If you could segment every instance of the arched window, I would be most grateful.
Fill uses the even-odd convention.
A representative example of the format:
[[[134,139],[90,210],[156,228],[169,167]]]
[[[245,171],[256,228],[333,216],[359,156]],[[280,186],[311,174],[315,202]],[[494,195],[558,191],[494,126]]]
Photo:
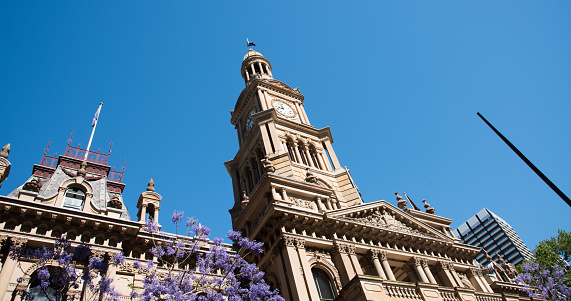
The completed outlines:
[[[63,207],[68,208],[79,210],[83,210],[83,204],[85,200],[86,196],[84,191],[78,188],[72,187],[68,188],[65,194],[64,202],[63,203]]]
[[[330,279],[326,273],[320,269],[316,268],[311,269],[313,276],[314,280],[317,288],[320,300],[326,301],[329,300],[333,300],[335,297],[332,284]]]
[[[43,301],[61,301],[62,294],[61,290],[54,289],[55,285],[50,280],[46,280],[50,283],[47,287],[43,288],[41,287],[40,282],[38,278],[38,270],[32,274],[31,279],[32,280],[28,290],[26,300]],[[54,268],[49,269],[50,274],[54,274]]]

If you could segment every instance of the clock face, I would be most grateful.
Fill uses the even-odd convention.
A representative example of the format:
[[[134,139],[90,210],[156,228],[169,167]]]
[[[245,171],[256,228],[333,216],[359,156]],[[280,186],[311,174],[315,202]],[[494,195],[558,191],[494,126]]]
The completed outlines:
[[[278,112],[286,116],[287,117],[293,117],[295,114],[292,108],[288,105],[280,101],[274,101],[273,104],[274,107],[277,111]]]
[[[252,115],[256,113],[255,109],[254,111],[253,109],[248,116],[248,117],[246,121],[246,129],[247,131],[251,130],[254,124],[254,122],[252,116]]]

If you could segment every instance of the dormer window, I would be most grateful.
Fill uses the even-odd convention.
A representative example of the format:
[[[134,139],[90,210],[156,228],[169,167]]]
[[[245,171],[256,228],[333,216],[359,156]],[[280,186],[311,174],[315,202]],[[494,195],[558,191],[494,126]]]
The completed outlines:
[[[71,187],[66,191],[63,203],[63,207],[78,210],[82,210],[86,195],[84,191],[78,188]]]

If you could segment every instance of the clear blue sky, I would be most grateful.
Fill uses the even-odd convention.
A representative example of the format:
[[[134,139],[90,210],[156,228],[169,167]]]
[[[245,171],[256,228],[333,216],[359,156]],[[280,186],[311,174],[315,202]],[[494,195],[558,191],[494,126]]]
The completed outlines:
[[[247,37],[259,46],[254,47],[271,61],[275,78],[302,90],[310,122],[318,128],[331,126],[335,150],[342,164],[349,168],[367,203],[383,199],[396,204],[394,192],[407,193],[418,205],[425,197],[438,214],[452,219],[454,228],[485,206],[509,222],[531,250],[539,240],[555,235],[558,228],[570,230],[571,209],[553,192],[475,115],[479,110],[562,190],[571,196],[571,117],[571,1],[371,1],[365,2],[299,1],[5,1],[0,8],[0,145],[11,143],[12,173],[0,190],[5,195],[29,178],[33,163],[39,163],[48,140],[53,142],[49,153],[64,153],[70,132],[75,131],[73,145],[88,143],[93,115],[100,101],[104,102],[93,146],[106,151],[111,140],[114,144],[110,164],[119,168],[127,158],[124,199],[134,218],[138,196],[152,177],[162,198],[160,221],[171,232],[169,217],[176,208],[212,227],[214,236],[223,236],[231,226],[228,211],[233,205],[231,181],[222,163],[233,158],[239,146],[229,113],[245,84],[239,74]]]

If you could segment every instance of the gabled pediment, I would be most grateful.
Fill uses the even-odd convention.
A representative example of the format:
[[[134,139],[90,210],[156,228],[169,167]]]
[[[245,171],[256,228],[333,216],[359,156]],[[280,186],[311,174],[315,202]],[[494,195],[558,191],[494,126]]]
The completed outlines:
[[[354,206],[326,213],[327,219],[336,219],[342,221],[363,224],[367,226],[395,232],[435,238],[452,241],[452,238],[401,210],[385,201],[380,201],[371,203]]]

